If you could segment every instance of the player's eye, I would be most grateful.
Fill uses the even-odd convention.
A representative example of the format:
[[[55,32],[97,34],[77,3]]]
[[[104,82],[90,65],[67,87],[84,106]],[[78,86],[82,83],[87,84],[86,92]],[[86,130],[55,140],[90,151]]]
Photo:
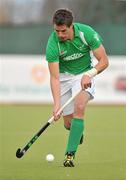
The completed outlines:
[[[57,33],[62,32],[66,32],[66,28],[65,30],[55,30]]]
[[[62,32],[66,32],[66,28],[65,30],[62,30]]]

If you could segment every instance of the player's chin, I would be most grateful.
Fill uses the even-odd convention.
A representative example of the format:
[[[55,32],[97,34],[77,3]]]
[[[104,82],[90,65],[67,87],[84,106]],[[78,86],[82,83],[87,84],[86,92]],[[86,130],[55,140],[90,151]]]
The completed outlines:
[[[66,38],[61,38],[60,37],[61,41],[66,41],[68,39]]]

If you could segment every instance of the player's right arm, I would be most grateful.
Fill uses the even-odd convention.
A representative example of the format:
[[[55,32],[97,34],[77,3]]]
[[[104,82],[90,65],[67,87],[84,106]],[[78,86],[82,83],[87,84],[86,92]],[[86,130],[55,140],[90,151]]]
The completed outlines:
[[[50,74],[50,82],[52,94],[54,102],[53,113],[55,120],[58,120],[60,117],[60,113],[58,113],[58,112],[60,108],[60,88],[59,73],[59,63],[57,62],[50,62],[52,63],[48,63]]]
[[[48,61],[48,65],[50,74],[50,83],[53,99],[54,100],[53,113],[55,120],[58,120],[60,118],[60,114],[57,114],[58,110],[59,112],[60,106],[60,89],[59,72],[59,51],[57,45],[56,39],[55,37],[55,33],[54,34],[53,32],[49,38],[46,49],[46,60]]]

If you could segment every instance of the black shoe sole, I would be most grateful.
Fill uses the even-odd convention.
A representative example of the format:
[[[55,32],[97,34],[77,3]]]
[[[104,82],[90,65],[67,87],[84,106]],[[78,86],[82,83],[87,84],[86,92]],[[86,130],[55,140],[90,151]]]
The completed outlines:
[[[63,163],[64,167],[74,167],[74,165],[72,161],[67,161],[67,160]]]

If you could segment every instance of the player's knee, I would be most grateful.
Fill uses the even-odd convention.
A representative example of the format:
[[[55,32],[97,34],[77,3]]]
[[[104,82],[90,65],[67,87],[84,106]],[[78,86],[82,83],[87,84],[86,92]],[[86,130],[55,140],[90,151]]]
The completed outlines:
[[[77,116],[75,115],[80,116],[84,116],[84,106],[80,104],[75,108],[74,115]]]
[[[81,104],[79,104],[76,108],[76,110],[75,111],[79,113],[82,113],[84,110],[84,106]]]

